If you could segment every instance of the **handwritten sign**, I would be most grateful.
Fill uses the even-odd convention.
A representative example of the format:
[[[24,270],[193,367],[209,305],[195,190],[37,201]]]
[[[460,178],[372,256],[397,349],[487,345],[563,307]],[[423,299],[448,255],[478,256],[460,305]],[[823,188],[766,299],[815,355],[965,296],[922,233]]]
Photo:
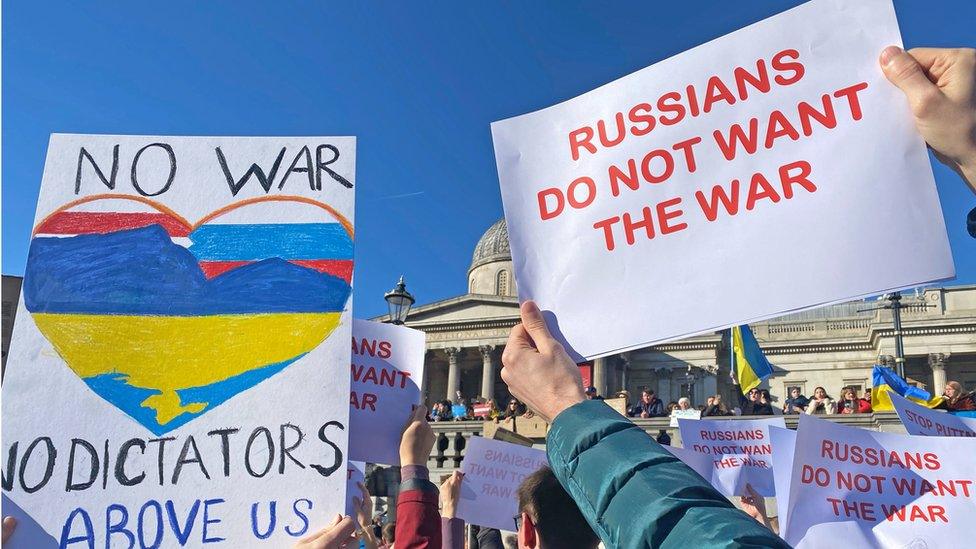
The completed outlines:
[[[425,333],[407,327],[355,319],[353,323],[351,378],[349,451],[351,460],[394,465],[399,465],[398,447],[404,425],[413,407],[421,402],[420,388],[424,373]]]
[[[469,440],[461,471],[465,473],[456,515],[471,524],[511,531],[517,530],[513,517],[518,513],[517,489],[524,478],[548,464],[545,451],[481,437],[473,437]]]
[[[670,427],[679,427],[678,419],[697,420],[701,418],[701,410],[694,409],[682,410],[675,407],[670,416]]]
[[[356,517],[356,506],[353,498],[362,498],[362,493],[358,486],[358,483],[365,483],[365,470],[366,462],[348,460],[347,463],[346,488],[345,507],[345,514],[349,516]]]
[[[354,198],[355,138],[258,138],[62,135],[51,136],[3,389],[3,491],[62,546],[193,546],[221,542],[234,546],[286,545],[342,511],[348,418],[348,378]]]
[[[679,429],[683,447],[710,456],[713,468],[710,482],[726,496],[744,495],[746,483],[750,483],[759,495],[774,496],[771,455],[773,451],[769,441],[769,426],[786,427],[782,417],[766,419],[746,420],[695,420],[679,419]]]
[[[953,546],[959,543],[958,536],[976,521],[976,466],[972,458],[976,449],[976,438],[920,437],[878,432],[844,426],[802,414],[797,432],[787,527],[784,538],[797,548],[824,546],[824,540],[842,540],[853,546],[894,547],[930,547]]]
[[[892,392],[888,392],[892,403],[909,434],[925,436],[960,437],[976,437],[976,419],[961,417],[927,408],[910,401]]]
[[[634,73],[578,97],[537,112],[493,123],[492,135],[520,299],[534,299],[546,313],[549,326],[578,361],[775,316],[788,312],[952,277],[954,270],[930,164],[904,95],[884,79],[877,57],[886,46],[901,42],[891,0],[814,0]],[[878,269],[862,259],[869,249],[904,247],[907,241],[924,256],[901,269]],[[762,284],[755,284],[755,270],[728,265],[762,265]],[[592,330],[592,318],[600,318],[605,329]],[[787,253],[789,261],[769,261]],[[880,214],[893,221],[876,223]],[[837,276],[815,276],[827,270]]]

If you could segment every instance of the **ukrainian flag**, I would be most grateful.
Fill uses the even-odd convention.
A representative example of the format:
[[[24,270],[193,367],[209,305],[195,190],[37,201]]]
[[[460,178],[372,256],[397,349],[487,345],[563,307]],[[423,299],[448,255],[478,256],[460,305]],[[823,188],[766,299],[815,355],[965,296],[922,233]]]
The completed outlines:
[[[772,366],[764,355],[748,325],[732,327],[732,347],[734,374],[744,395],[759,384],[773,373]]]
[[[911,385],[901,378],[893,370],[876,364],[873,368],[873,386],[871,396],[872,411],[894,411],[889,392],[894,392],[905,398],[928,408],[936,408],[944,399],[940,396],[933,398],[929,392]]]

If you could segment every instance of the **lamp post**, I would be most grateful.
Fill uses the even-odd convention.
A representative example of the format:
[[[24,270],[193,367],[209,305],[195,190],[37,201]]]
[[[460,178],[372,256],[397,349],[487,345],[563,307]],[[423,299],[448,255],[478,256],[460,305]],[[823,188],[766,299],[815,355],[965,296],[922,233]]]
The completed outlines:
[[[397,325],[403,325],[411,307],[415,302],[414,296],[406,290],[404,279],[401,274],[399,281],[392,290],[384,294],[384,298],[388,303],[390,319],[390,323]]]
[[[902,296],[898,291],[883,295],[882,299],[889,301],[889,304],[865,309],[859,309],[857,312],[875,311],[881,309],[892,309],[893,333],[895,345],[895,354],[894,359],[896,372],[899,377],[906,380],[904,367],[905,361],[902,326],[901,323],[901,309],[908,307],[901,302]],[[925,303],[911,305],[915,307],[927,308],[933,305]]]

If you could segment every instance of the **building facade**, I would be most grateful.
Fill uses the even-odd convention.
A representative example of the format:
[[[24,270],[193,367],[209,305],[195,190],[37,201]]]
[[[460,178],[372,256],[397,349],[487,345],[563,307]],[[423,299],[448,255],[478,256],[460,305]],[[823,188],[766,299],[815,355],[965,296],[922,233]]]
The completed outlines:
[[[488,229],[476,245],[467,278],[468,294],[412,308],[405,324],[427,333],[426,373],[423,390],[428,402],[451,399],[459,392],[466,398],[508,399],[508,392],[500,377],[500,357],[510,329],[518,322],[518,302],[506,224],[502,219]],[[750,325],[776,372],[765,382],[779,405],[792,385],[808,395],[819,385],[835,398],[843,386],[870,387],[872,365],[894,361],[894,330],[890,310],[870,310],[886,303],[870,300],[838,304],[793,314]],[[582,367],[584,376],[603,395],[626,389],[633,395],[644,387],[652,387],[666,403],[686,395],[696,404],[703,404],[707,396],[718,393],[729,399],[734,396],[730,381],[730,353],[727,333],[715,332],[599,359]],[[976,389],[976,285],[929,288],[903,298],[902,318],[907,377],[940,395],[947,380],[958,380],[969,390]]]

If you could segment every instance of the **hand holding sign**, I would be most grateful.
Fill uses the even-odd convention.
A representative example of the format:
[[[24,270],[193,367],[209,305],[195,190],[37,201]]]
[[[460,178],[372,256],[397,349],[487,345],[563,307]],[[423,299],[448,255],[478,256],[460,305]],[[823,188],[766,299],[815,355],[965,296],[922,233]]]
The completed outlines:
[[[436,438],[432,429],[426,419],[427,408],[421,404],[415,408],[404,430],[399,447],[400,461],[401,466],[414,465],[426,465]]]
[[[553,338],[538,306],[532,300],[522,304],[520,311],[522,323],[515,326],[512,330],[502,356],[503,368],[501,375],[512,394],[541,416],[548,424],[563,410],[585,399],[580,372],[561,344]]]

